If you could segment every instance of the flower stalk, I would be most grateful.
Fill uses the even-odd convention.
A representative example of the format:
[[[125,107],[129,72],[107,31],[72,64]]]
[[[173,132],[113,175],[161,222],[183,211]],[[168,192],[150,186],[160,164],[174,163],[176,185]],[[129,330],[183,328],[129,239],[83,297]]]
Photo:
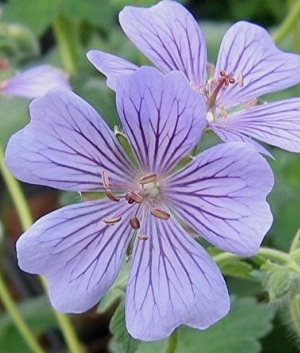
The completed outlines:
[[[60,16],[55,21],[53,27],[56,39],[61,53],[65,68],[70,75],[76,74],[78,63],[78,58],[79,54],[77,37],[76,35],[77,29],[74,23],[66,17]]]
[[[167,343],[166,348],[164,353],[175,353],[177,347],[178,341],[178,333],[176,329],[170,336],[167,341]]]
[[[296,25],[300,15],[300,1],[298,0],[297,0],[293,2],[293,3],[290,7],[290,9],[286,17],[279,27],[273,34],[273,38],[276,43],[277,43],[281,42]]]

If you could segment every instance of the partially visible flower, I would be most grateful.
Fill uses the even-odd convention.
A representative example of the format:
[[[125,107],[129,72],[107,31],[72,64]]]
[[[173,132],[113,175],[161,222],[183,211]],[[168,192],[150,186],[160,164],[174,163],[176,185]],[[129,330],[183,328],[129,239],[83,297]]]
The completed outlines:
[[[152,7],[148,8],[125,7],[119,17],[121,26],[126,34],[137,47],[159,68],[164,72],[178,70],[184,73],[193,88],[205,96],[207,107],[207,125],[212,130],[224,141],[237,140],[251,142],[260,152],[269,153],[251,138],[254,138],[275,146],[294,152],[300,152],[300,98],[282,100],[274,103],[257,105],[259,96],[287,88],[300,82],[300,55],[281,52],[274,44],[268,33],[262,28],[256,25],[241,21],[233,25],[224,36],[221,44],[215,69],[207,61],[206,45],[201,31],[197,23],[190,13],[180,4],[174,1],[164,0]],[[117,77],[136,71],[138,67],[125,60],[103,52],[92,50],[87,55],[93,65],[108,77],[107,83],[111,88],[115,89]]]
[[[41,66],[37,66],[17,74],[9,78],[8,80],[0,82],[0,94],[5,95],[23,97],[31,99],[43,96],[45,94],[51,89],[58,87],[71,90],[70,86],[67,79],[67,75],[61,70],[52,66],[48,65],[43,65]]]
[[[81,192],[105,192],[108,197],[64,207],[41,218],[18,239],[17,248],[19,264],[22,269],[31,273],[42,274],[48,279],[51,302],[57,310],[65,312],[82,312],[96,305],[115,280],[125,258],[127,249],[133,240],[133,254],[126,295],[126,322],[128,330],[133,337],[144,340],[156,340],[165,338],[177,327],[182,324],[201,329],[205,329],[226,315],[229,309],[229,298],[225,282],[219,269],[207,253],[185,229],[190,229],[220,248],[242,256],[250,256],[256,253],[272,222],[272,216],[266,197],[273,185],[273,174],[267,162],[248,144],[236,142],[219,145],[195,157],[192,162],[178,171],[175,167],[197,144],[205,125],[205,102],[201,95],[192,90],[183,74],[175,71],[164,76],[155,69],[145,67],[119,80],[116,90],[118,112],[136,160],[130,161],[114,134],[91,106],[70,91],[54,90],[30,104],[31,123],[11,138],[6,149],[6,164],[10,171],[22,181]]]

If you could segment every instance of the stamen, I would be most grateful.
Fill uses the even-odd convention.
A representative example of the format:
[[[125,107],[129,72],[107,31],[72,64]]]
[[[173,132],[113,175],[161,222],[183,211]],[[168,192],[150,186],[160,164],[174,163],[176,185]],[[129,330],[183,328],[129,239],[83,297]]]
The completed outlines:
[[[228,116],[228,114],[226,108],[223,106],[221,106],[220,111],[221,109],[221,114],[223,118],[227,118]]]
[[[245,108],[248,109],[249,109],[257,105],[259,101],[258,100],[257,98],[254,98],[249,101],[245,103]]]
[[[138,217],[134,217],[130,219],[130,224],[133,229],[139,229],[140,227],[140,223],[138,219],[136,218]]]
[[[158,209],[151,209],[150,212],[152,215],[160,219],[164,220],[168,220],[170,218],[170,214],[169,214],[166,212],[162,210]]]
[[[125,199],[127,200],[129,204],[132,204],[134,202],[138,203],[142,203],[144,199],[143,198],[142,196],[134,192],[130,192],[125,195]]]
[[[105,218],[101,220],[108,225],[113,225],[121,220],[122,218],[121,216],[117,216],[115,217],[109,218],[107,217]]]
[[[213,122],[214,120],[214,116],[212,112],[210,110],[208,113],[207,111],[206,117],[209,122]]]
[[[108,189],[109,187],[109,180],[108,175],[106,171],[103,171],[102,174],[102,181],[104,188]]]
[[[239,87],[243,87],[244,85],[244,77],[242,73],[243,72],[241,72],[238,77],[238,82],[237,80]]]
[[[152,182],[156,182],[157,180],[157,174],[153,173],[152,174],[148,174],[144,176],[141,178],[140,178],[139,182],[141,185],[148,184]]]
[[[111,200],[114,201],[119,202],[120,200],[120,198],[119,198],[113,194],[111,190],[109,189],[107,189],[106,192],[107,197]]]
[[[221,89],[222,88],[227,87],[231,84],[234,84],[236,81],[234,77],[233,78],[233,73],[231,72],[227,74],[224,70],[220,70],[219,77],[217,81],[217,85],[214,89],[212,93],[209,98],[209,102],[208,107],[209,109],[213,108],[216,102],[217,98],[218,95]]]

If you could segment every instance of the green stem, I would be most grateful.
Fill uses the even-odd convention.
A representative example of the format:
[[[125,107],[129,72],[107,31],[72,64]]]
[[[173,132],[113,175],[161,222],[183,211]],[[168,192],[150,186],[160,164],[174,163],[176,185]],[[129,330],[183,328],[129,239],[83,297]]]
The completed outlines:
[[[4,161],[4,155],[1,144],[0,146],[0,171],[3,176],[5,183],[13,201],[20,219],[21,224],[24,231],[25,231],[32,225],[33,221],[27,202],[19,183],[9,172],[5,166]],[[79,353],[83,352],[82,346],[78,340],[74,329],[69,317],[54,310],[53,310],[62,332],[70,353]],[[44,286],[46,289],[45,281],[41,279]]]
[[[289,254],[286,253],[275,249],[265,247],[261,247],[258,252],[258,255],[260,255],[270,260],[274,260],[273,261],[285,264],[287,264],[290,262],[290,258]]]
[[[64,314],[58,312],[54,310],[55,315],[60,327],[65,339],[67,347],[68,347],[70,353],[83,353],[84,349],[83,348],[78,340],[76,333],[72,325],[68,316]],[[46,284],[45,280],[41,276],[41,280],[44,287],[46,290]]]
[[[11,317],[14,323],[22,336],[33,353],[43,353],[44,351],[39,345],[39,344],[33,335],[20,314],[14,302],[11,297],[1,273],[0,274],[0,294],[1,300],[4,306]]]
[[[76,73],[78,64],[79,52],[77,37],[77,29],[74,22],[67,18],[63,16],[59,16],[54,22],[53,27],[55,35],[62,57],[64,64],[64,66],[68,73],[72,75]]]
[[[296,0],[292,5],[286,17],[280,26],[273,34],[273,38],[276,43],[281,42],[293,28],[294,26],[297,22],[299,18],[300,14],[300,0]]]
[[[164,352],[165,353],[174,353],[176,351],[178,340],[178,335],[177,330],[175,330],[168,339],[167,342],[166,348]]]
[[[265,247],[261,247],[259,250],[257,255],[259,255],[276,262],[286,264],[290,263],[290,255],[281,251],[270,248]],[[213,256],[214,261],[219,264],[225,261],[227,261],[232,259],[236,259],[240,258],[238,256],[231,253],[230,253],[225,252],[220,254]]]

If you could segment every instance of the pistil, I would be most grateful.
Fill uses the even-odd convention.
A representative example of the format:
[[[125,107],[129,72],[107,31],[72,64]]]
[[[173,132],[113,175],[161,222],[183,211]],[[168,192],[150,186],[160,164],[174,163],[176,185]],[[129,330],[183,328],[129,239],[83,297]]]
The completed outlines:
[[[222,87],[227,87],[231,84],[234,84],[236,81],[234,77],[233,78],[233,73],[230,73],[228,74],[223,70],[220,71],[220,76],[217,81],[218,83],[216,87],[209,98],[209,104],[208,108],[210,109],[214,107],[215,104],[217,99],[217,95],[218,95]]]

